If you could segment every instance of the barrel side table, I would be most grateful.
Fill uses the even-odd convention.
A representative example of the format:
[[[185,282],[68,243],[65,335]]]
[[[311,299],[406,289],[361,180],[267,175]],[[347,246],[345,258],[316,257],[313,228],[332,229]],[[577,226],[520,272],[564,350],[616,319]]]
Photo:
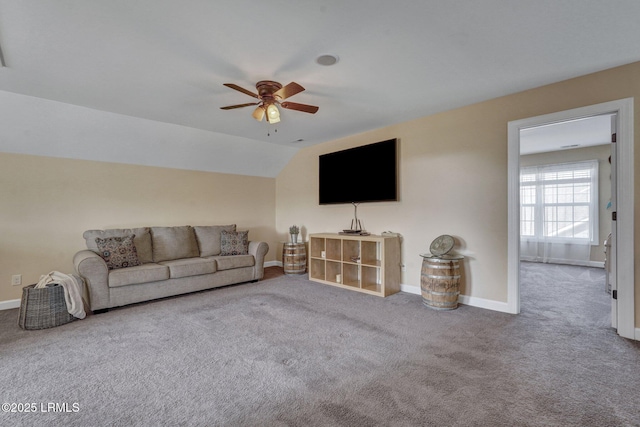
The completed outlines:
[[[421,291],[424,305],[430,308],[438,310],[452,310],[457,308],[458,304],[460,277],[460,262],[465,257],[458,255],[448,255],[437,256],[430,254],[420,254],[423,258],[421,277]]]
[[[288,275],[296,275],[305,274],[307,261],[305,243],[295,243],[285,242],[283,245],[283,254],[282,258],[284,273]]]

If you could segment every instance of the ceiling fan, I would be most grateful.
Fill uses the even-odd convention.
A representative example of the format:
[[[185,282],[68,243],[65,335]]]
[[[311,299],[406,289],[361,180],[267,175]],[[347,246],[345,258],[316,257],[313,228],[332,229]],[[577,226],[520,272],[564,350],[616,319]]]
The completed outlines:
[[[319,107],[309,105],[290,102],[280,102],[290,97],[305,90],[302,86],[294,82],[284,86],[277,82],[264,80],[256,83],[256,89],[258,94],[252,92],[232,83],[225,83],[224,86],[234,89],[260,100],[259,102],[240,104],[223,107],[220,109],[227,110],[257,105],[252,115],[256,120],[261,121],[266,115],[266,120],[272,124],[280,122],[280,114],[277,105],[281,106],[282,108],[314,114],[318,111]]]

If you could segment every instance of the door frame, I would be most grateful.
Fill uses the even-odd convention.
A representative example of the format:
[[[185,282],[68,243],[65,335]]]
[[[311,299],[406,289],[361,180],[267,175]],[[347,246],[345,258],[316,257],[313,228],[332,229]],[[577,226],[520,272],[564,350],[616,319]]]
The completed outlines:
[[[616,170],[617,186],[616,190],[617,202],[617,228],[625,232],[619,232],[616,244],[617,262],[616,271],[618,295],[617,331],[619,335],[627,338],[640,340],[640,331],[636,337],[635,325],[634,268],[634,185],[633,181],[634,147],[634,98],[624,99],[508,122],[508,287],[507,300],[508,312],[518,314],[520,310],[520,193],[519,185],[520,159],[520,131],[528,128],[609,113],[616,113],[618,118],[617,141],[614,145],[617,159]]]

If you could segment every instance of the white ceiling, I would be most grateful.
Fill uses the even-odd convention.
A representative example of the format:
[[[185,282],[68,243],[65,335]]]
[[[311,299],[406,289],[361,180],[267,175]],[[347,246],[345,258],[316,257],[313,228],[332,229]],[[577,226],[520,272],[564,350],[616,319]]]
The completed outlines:
[[[378,128],[585,74],[640,60],[639,0],[419,0],[398,2],[377,0],[179,0],[28,0],[0,0],[0,42],[7,67],[0,69],[0,90],[205,131],[208,145],[223,144],[238,138],[256,143],[269,143],[292,149]],[[289,100],[321,107],[316,115],[284,110],[279,125],[260,124],[251,117],[252,107],[223,112],[219,107],[254,101],[250,97],[221,85],[229,82],[250,89],[263,78],[286,84],[294,80],[308,89]],[[339,63],[328,68],[314,61],[321,54],[338,55]],[[58,147],[61,152],[72,147]]]
[[[583,118],[524,129],[520,131],[520,154],[523,155],[536,153],[547,152],[609,144],[611,141],[611,114]]]

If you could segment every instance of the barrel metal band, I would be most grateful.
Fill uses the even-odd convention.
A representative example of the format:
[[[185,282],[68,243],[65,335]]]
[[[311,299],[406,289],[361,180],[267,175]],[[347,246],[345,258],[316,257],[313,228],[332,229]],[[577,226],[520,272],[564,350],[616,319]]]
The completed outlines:
[[[432,295],[443,296],[448,296],[459,295],[459,292],[442,292],[434,291],[427,289],[422,289],[424,292]]]
[[[423,277],[431,278],[432,279],[440,279],[444,280],[451,279],[460,279],[461,276],[459,275],[446,276],[434,275],[426,274],[422,274]]]
[[[445,263],[449,263],[454,262],[452,263],[457,263],[461,260],[457,259],[453,259],[439,258],[429,258],[427,261],[425,258],[425,262],[434,263],[441,263],[439,264]]]
[[[431,265],[425,266],[425,268],[436,269],[444,269],[459,268],[459,264],[456,262],[454,263],[451,264],[453,265],[446,264],[448,265]]]

